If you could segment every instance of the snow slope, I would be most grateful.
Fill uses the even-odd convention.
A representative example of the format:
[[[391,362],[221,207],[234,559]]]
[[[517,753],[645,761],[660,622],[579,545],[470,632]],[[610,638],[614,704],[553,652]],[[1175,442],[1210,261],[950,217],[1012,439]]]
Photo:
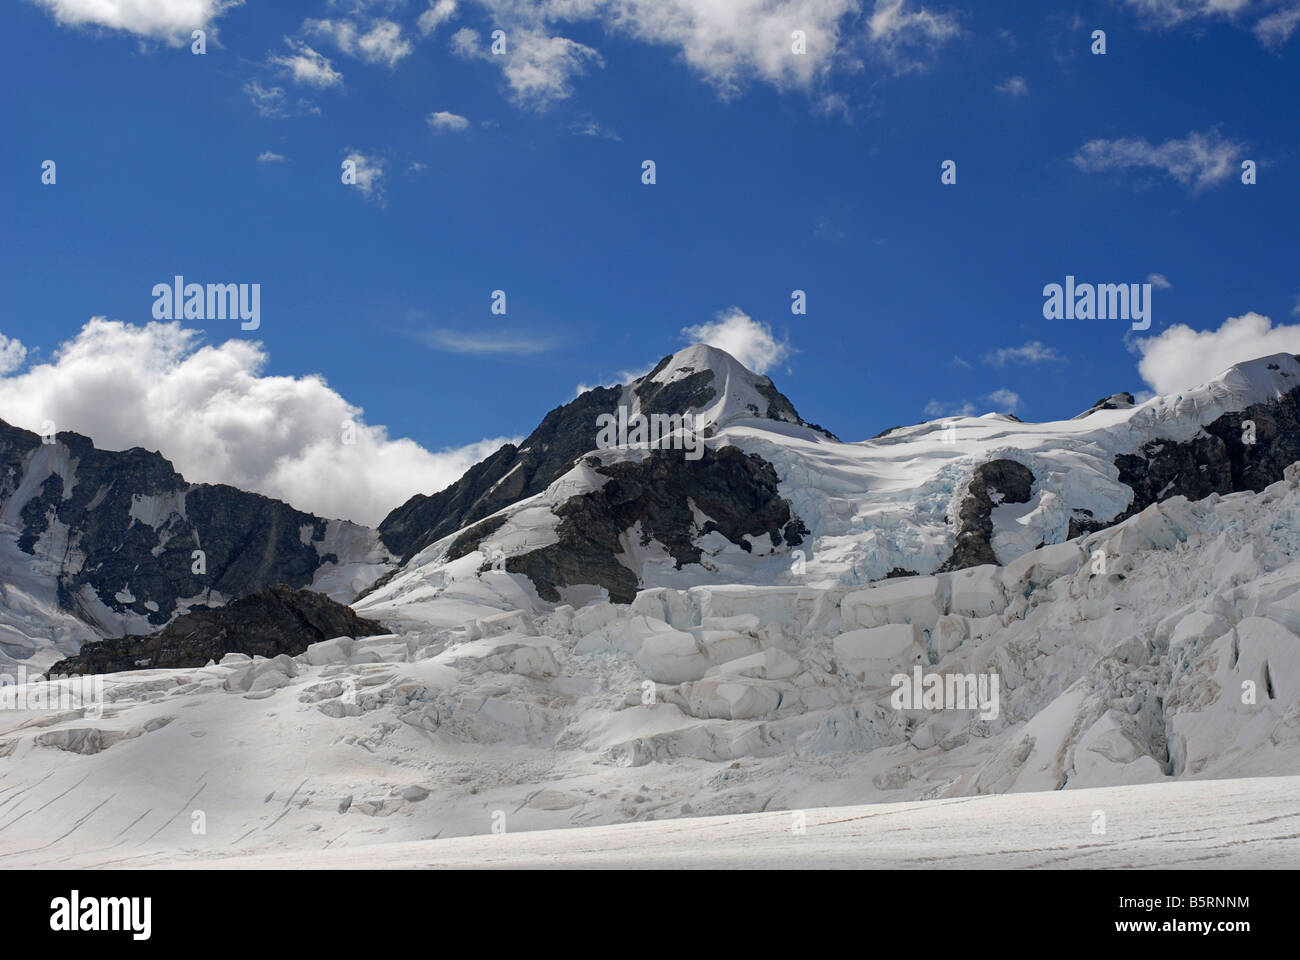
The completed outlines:
[[[1030,552],[1008,565],[857,586],[711,586],[643,591],[629,608],[602,603],[530,612],[511,574],[464,572],[427,609],[449,611],[442,622],[398,622],[393,636],[319,643],[300,657],[250,661],[236,655],[204,668],[109,675],[103,716],[0,708],[0,864],[119,864],[279,855],[309,864],[324,851],[358,850],[362,863],[382,845],[488,833],[499,810],[508,832],[835,806],[1152,785],[1157,791],[1198,781],[1300,775],[1300,487],[1288,479],[1261,493],[1161,503],[1109,530]],[[1238,787],[1204,786],[1202,820],[1189,824],[1180,862],[1294,864],[1294,846],[1279,825],[1229,856],[1221,845],[1251,824],[1226,833]],[[937,674],[995,673],[1002,679],[999,709],[992,719],[970,710],[894,709],[888,675],[920,663]],[[1134,801],[1120,837],[1154,836],[1158,804]],[[984,848],[1048,866],[1053,858],[990,834]],[[1270,801],[1284,819],[1300,811],[1290,779]],[[1112,861],[1154,866],[1156,854],[1120,844]],[[1064,844],[1061,863],[1099,853],[1081,836]],[[1212,792],[1224,804],[1204,810]]]
[[[202,857],[197,851],[144,853],[114,865],[128,867],[252,869],[310,868],[315,869],[552,869],[556,868],[655,869],[1300,869],[1300,838],[1296,837],[1300,777],[1280,777],[1091,789],[1086,791],[1030,794],[683,819],[619,825],[400,842],[259,855]],[[58,864],[61,868],[96,863],[76,853]]]

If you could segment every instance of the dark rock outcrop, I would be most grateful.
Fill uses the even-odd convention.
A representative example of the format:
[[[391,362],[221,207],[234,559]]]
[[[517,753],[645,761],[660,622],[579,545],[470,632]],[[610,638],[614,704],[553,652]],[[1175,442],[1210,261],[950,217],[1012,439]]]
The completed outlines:
[[[713,401],[717,395],[711,370],[706,369],[693,372],[670,383],[658,383],[654,378],[669,366],[673,358],[671,354],[664,358],[644,377],[634,383],[633,389],[641,402],[641,410],[648,415],[659,413],[680,413],[686,410],[705,406]]]
[[[619,539],[638,524],[643,544],[658,540],[680,567],[701,561],[703,554],[694,541],[714,530],[746,550],[752,549],[745,537],[769,536],[773,545],[799,546],[808,531],[779,494],[775,468],[761,458],[728,445],[717,450],[707,449],[699,460],[686,460],[679,451],[656,450],[640,461],[621,461],[602,467],[596,455],[589,459],[598,472],[610,478],[599,490],[569,499],[554,510],[560,518],[557,543],[506,561],[506,571],[528,575],[544,600],[559,601],[558,586],[592,583],[606,588],[613,602],[631,603],[639,586],[635,573],[616,559],[624,551]],[[698,529],[691,504],[710,519]]]
[[[1120,481],[1134,490],[1134,500],[1127,510],[1109,523],[1119,523],[1156,502],[1180,495],[1195,501],[1214,493],[1223,494],[1246,491],[1258,492],[1283,478],[1283,469],[1300,459],[1300,385],[1268,403],[1253,404],[1242,411],[1223,414],[1190,440],[1179,443],[1162,440],[1149,441],[1138,452],[1115,457]]]
[[[1075,420],[1081,419],[1101,410],[1128,409],[1135,405],[1135,399],[1132,393],[1121,392],[1098,400],[1087,410],[1071,418]]]
[[[327,521],[282,502],[225,485],[189,484],[161,454],[137,448],[121,451],[98,450],[89,438],[70,432],[59,433],[49,445],[38,435],[0,421],[0,508],[25,484],[36,491],[20,510],[19,550],[58,565],[58,591],[61,605],[91,623],[102,622],[95,598],[114,613],[134,612],[161,626],[173,617],[178,600],[217,593],[228,599],[243,596],[277,583],[306,587],[322,564],[339,559],[315,547],[325,536]],[[202,550],[201,572],[196,572],[195,550]]]
[[[218,661],[229,652],[270,658],[283,653],[293,657],[305,651],[310,644],[340,636],[358,637],[378,635],[388,632],[382,624],[358,617],[352,609],[315,592],[277,585],[219,608],[204,608],[181,616],[156,634],[132,635],[85,644],[78,654],[52,665],[48,675],[97,674],[142,669],[202,666],[210,660]]]
[[[1109,523],[1096,520],[1092,511],[1082,508],[1077,508],[1072,511],[1068,526],[1067,539],[1073,539],[1079,536],[1097,531],[1106,527]]]
[[[958,530],[954,552],[939,570],[948,571],[984,564],[998,564],[991,544],[993,529],[991,515],[993,507],[999,503],[1024,503],[1030,499],[1034,478],[1032,472],[1022,464],[1007,458],[985,462],[974,470],[967,494],[959,507]],[[994,493],[1002,495],[995,499]]]
[[[483,539],[491,535],[505,525],[507,517],[503,514],[477,523],[463,531],[452,543],[448,549],[446,559],[450,561],[458,559],[478,550]]]
[[[583,393],[575,400],[551,411],[519,447],[507,444],[469,470],[454,484],[433,495],[418,494],[386,516],[378,528],[385,546],[405,562],[419,550],[518,501],[537,494],[570,469],[579,457],[594,448],[598,416],[616,411],[621,389],[601,387]]]

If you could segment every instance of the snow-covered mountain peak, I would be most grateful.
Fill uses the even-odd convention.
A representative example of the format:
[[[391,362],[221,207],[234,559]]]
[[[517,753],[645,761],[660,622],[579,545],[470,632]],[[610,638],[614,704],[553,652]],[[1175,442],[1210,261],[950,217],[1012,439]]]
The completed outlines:
[[[645,377],[645,381],[665,384],[674,382],[704,370],[722,374],[724,379],[733,372],[751,378],[758,377],[728,352],[708,344],[696,343],[666,357]]]
[[[651,372],[625,387],[623,399],[633,413],[691,413],[696,417],[696,429],[711,427],[716,430],[743,420],[772,420],[807,427],[789,400],[777,390],[770,378],[752,371],[730,354],[719,348],[702,343],[690,346],[661,360]]]
[[[1127,412],[1123,418],[1129,427],[1139,430],[1159,429],[1174,439],[1184,440],[1197,433],[1201,427],[1226,413],[1243,410],[1253,405],[1270,403],[1289,394],[1300,386],[1300,363],[1294,355],[1281,353],[1231,365],[1212,378],[1191,388],[1154,397]]]
[[[1231,365],[1214,377],[1204,383],[1165,399],[1195,403],[1199,406],[1222,405],[1235,409],[1252,404],[1269,402],[1285,395],[1300,385],[1300,361],[1292,354],[1280,353]]]

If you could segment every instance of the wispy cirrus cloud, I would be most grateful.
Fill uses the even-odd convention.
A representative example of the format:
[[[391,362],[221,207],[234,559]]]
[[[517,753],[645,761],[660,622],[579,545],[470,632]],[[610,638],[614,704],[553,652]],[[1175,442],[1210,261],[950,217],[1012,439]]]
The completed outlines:
[[[1011,76],[994,88],[999,92],[1012,97],[1021,97],[1028,96],[1029,92],[1029,87],[1027,81],[1021,76]]]
[[[960,403],[932,399],[925,405],[924,410],[925,415],[932,418],[950,417],[954,416],[969,417],[975,414],[975,406],[966,400]]]
[[[355,179],[354,185],[368,199],[374,200],[382,206],[384,202],[384,162],[377,156],[364,154],[355,150],[350,150],[344,158],[344,162],[351,162]]]
[[[962,30],[955,15],[915,5],[907,0],[876,0],[868,21],[868,36],[873,47],[892,63],[897,72],[906,72],[924,69],[940,47],[960,35]]]
[[[243,90],[262,117],[279,117],[287,115],[285,109],[285,91],[279,87],[264,88],[258,80],[254,79],[245,83]]]
[[[576,136],[583,136],[609,140],[617,142],[623,142],[617,132],[608,127],[601,124],[588,114],[570,123],[568,128],[570,132]]]
[[[1180,184],[1191,187],[1197,192],[1222,183],[1238,171],[1238,160],[1244,149],[1243,144],[1223,137],[1216,129],[1205,132],[1190,132],[1185,137],[1167,140],[1157,145],[1143,138],[1099,139],[1085,143],[1072,158],[1075,166],[1081,171],[1090,173],[1144,169],[1162,172]]]
[[[1300,26],[1300,2],[1292,2],[1289,6],[1279,9],[1257,21],[1253,28],[1253,33],[1260,42],[1267,47],[1276,48],[1287,42]]]
[[[459,354],[528,356],[548,352],[557,346],[554,339],[512,331],[494,330],[490,332],[465,332],[442,328],[428,330],[417,334],[418,339],[434,350]]]
[[[933,419],[948,417],[968,417],[975,416],[979,408],[974,403],[965,400],[958,402],[932,399],[924,407],[924,414]],[[1022,397],[1017,393],[1007,388],[999,388],[980,398],[980,402],[993,412],[1012,414],[1022,405]]]
[[[1275,47],[1287,42],[1300,24],[1300,0],[1120,0],[1124,5],[1136,14],[1141,25],[1149,29],[1166,29],[1206,22],[1223,22],[1251,31],[1262,44],[1269,47]]]
[[[256,78],[244,83],[243,91],[250,99],[260,116],[268,118],[282,118],[302,114],[320,114],[320,109],[311,101],[302,97],[292,102],[282,87],[278,86],[264,87]]]
[[[1148,26],[1170,27],[1201,18],[1216,18],[1231,19],[1249,8],[1253,0],[1120,0],[1121,3],[1137,14],[1140,20]]]
[[[1002,348],[986,353],[981,357],[981,361],[987,365],[998,367],[1003,367],[1009,364],[1024,365],[1059,361],[1063,359],[1053,348],[1035,340],[1018,347],[1010,347]]]
[[[343,77],[341,73],[334,69],[330,60],[305,43],[286,37],[285,41],[290,49],[290,53],[271,56],[269,62],[284,69],[295,83],[322,89],[338,86],[342,83]]]

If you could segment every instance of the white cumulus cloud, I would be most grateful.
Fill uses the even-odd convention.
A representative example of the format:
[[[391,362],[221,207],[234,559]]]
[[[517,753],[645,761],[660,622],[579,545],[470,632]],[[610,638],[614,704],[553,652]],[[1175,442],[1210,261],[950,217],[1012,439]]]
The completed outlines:
[[[777,88],[823,93],[831,71],[856,72],[862,68],[861,54],[867,53],[899,73],[924,67],[938,48],[962,32],[955,16],[919,5],[918,0],[473,0],[506,35],[506,53],[495,56],[477,30],[465,26],[452,36],[452,49],[460,55],[492,62],[502,70],[513,98],[519,103],[541,108],[572,95],[571,81],[591,67],[604,65],[598,50],[561,35],[566,24],[595,23],[606,32],[675,51],[682,62],[726,98],[740,94],[751,82],[765,82]],[[441,2],[420,18],[435,27],[456,12],[451,4],[440,13]],[[843,98],[831,95],[818,98],[828,113],[845,107]]]
[[[1270,318],[1250,311],[1242,316],[1229,318],[1216,330],[1196,331],[1183,324],[1171,326],[1154,337],[1134,341],[1133,349],[1140,354],[1139,373],[1156,394],[1174,393],[1209,380],[1231,365],[1278,353],[1300,354],[1300,325],[1274,326]]]
[[[427,116],[427,121],[434,130],[458,132],[466,130],[469,125],[469,121],[466,117],[447,111],[437,111]]]
[[[655,0],[605,0],[601,2],[575,3],[553,0],[552,9],[559,11],[585,9],[602,20],[608,28],[642,41],[676,49],[685,63],[725,96],[736,94],[751,80],[763,80],[780,88],[809,88],[845,55],[843,36],[848,18],[859,10],[858,0]],[[795,53],[795,31],[802,32],[803,53]]]
[[[435,31],[439,25],[453,18],[456,14],[458,5],[457,0],[432,0],[429,7],[421,14],[417,22],[417,26],[421,34],[426,36]]]
[[[161,40],[173,45],[190,44],[193,29],[210,30],[212,23],[228,9],[241,5],[242,0],[34,0],[48,11],[61,23],[70,26],[96,26]]]
[[[984,398],[988,403],[992,404],[995,412],[1011,414],[1017,410],[1021,403],[1021,398],[1019,394],[1007,388],[996,389]]]
[[[21,367],[27,357],[27,349],[20,341],[0,333],[0,375],[7,374]]]
[[[373,199],[382,205],[384,200],[383,163],[378,157],[366,155],[352,149],[344,159],[354,165],[355,185],[367,199]]]
[[[430,451],[409,439],[391,439],[383,426],[366,424],[363,410],[346,401],[319,376],[268,376],[263,373],[268,357],[260,342],[234,339],[217,345],[203,344],[201,333],[175,322],[138,326],[93,317],[74,338],[60,346],[48,362],[33,365],[21,373],[0,375],[0,419],[36,431],[44,421],[90,436],[103,449],[138,447],[162,452],[190,482],[222,482],[279,499],[313,513],[373,525],[415,493],[433,493],[456,481],[467,468],[509,440],[487,439],[455,449]],[[355,423],[355,444],[343,443],[343,423]]]
[[[412,46],[402,35],[402,27],[395,22],[385,19],[374,19],[366,28],[350,20],[307,19],[302,26],[306,33],[328,39],[344,54],[369,63],[383,63],[391,68],[412,52]]]
[[[713,322],[682,328],[682,336],[692,343],[704,343],[726,351],[751,370],[762,374],[790,355],[792,349],[787,341],[778,341],[767,326],[756,321],[739,308],[733,306],[716,314]]]
[[[506,53],[494,55],[491,51],[492,40],[483,40],[475,30],[464,28],[452,35],[451,46],[456,54],[465,58],[486,60],[500,67],[510,92],[511,99],[519,105],[543,111],[555,101],[566,99],[572,95],[571,79],[584,73],[589,64],[603,66],[603,60],[594,48],[550,32],[534,12],[523,25],[515,26],[506,36]]]

